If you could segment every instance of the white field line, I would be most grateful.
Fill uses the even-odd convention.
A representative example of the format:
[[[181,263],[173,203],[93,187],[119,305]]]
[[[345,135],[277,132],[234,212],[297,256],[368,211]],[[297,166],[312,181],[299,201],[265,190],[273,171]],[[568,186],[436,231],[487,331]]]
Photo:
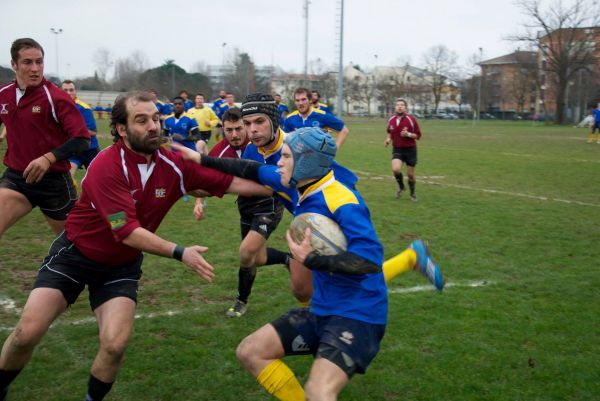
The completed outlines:
[[[153,312],[145,314],[136,314],[134,319],[151,319],[159,317],[163,317],[174,316],[190,312],[181,310],[177,311],[169,310],[164,312]],[[92,316],[84,318],[70,321],[64,321],[60,320],[60,318],[51,325],[51,328],[57,326],[66,325],[77,326],[89,324],[94,324],[96,321],[95,317]],[[5,331],[10,331],[14,330],[14,327],[0,326],[0,332]],[[193,311],[199,310],[198,308]]]
[[[388,294],[403,294],[419,292],[430,291],[436,291],[435,287],[431,285],[421,285],[412,287],[404,288],[394,288],[388,289]],[[458,287],[475,288],[487,286],[495,284],[495,282],[487,280],[482,280],[480,281],[476,281],[460,283],[450,282],[445,284],[444,290],[449,288]]]
[[[425,177],[418,177],[417,179],[419,183],[442,186],[443,187],[455,188],[468,190],[486,193],[504,195],[544,201],[549,201],[561,203],[578,205],[583,206],[600,207],[600,204],[571,200],[541,196],[533,195],[522,193],[491,189],[479,188],[464,185],[443,183],[435,181],[430,181],[427,179],[434,179],[445,178],[442,176],[435,176],[429,177],[423,176]],[[356,173],[366,176],[370,179],[375,180],[380,180],[387,179],[392,181],[394,177],[388,176],[381,176],[362,171],[355,170]]]
[[[136,314],[134,319],[149,319],[180,315],[184,313],[189,313],[189,311],[177,310],[170,310],[163,312],[153,312],[145,314]],[[388,294],[401,294],[428,291],[435,291],[435,288],[431,285],[422,285],[406,288],[393,288],[388,290]],[[457,287],[475,288],[494,284],[494,282],[492,281],[483,280],[485,281],[477,281],[462,283],[458,283],[450,282],[445,284],[445,289]],[[96,321],[94,317],[87,317],[81,319],[69,321],[61,321],[60,318],[50,328],[62,325],[78,326],[89,324],[94,324]],[[0,326],[0,332],[14,331],[14,327],[4,326]],[[195,309],[192,311],[198,311],[201,309]],[[17,307],[15,310],[19,310]]]
[[[5,296],[1,295],[0,296],[0,309],[1,309],[7,312],[13,312],[17,314],[18,316],[21,312],[21,309],[16,307],[16,305],[15,301]]]

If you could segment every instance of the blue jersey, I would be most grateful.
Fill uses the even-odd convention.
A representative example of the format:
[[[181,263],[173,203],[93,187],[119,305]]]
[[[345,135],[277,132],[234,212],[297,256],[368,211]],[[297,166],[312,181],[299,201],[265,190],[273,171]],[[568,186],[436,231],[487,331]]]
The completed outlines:
[[[187,139],[183,140],[173,140],[195,151],[196,149],[195,145],[195,141],[191,137],[191,131],[198,127],[196,120],[184,114],[183,114],[177,119],[173,113],[165,119],[163,128],[170,137],[176,134],[180,135]]]
[[[600,110],[599,108],[595,108],[597,109],[594,109],[594,119],[596,123],[600,123]]]
[[[347,241],[347,251],[355,254],[379,266],[383,266],[383,247],[379,241],[371,221],[369,209],[354,186],[357,180],[356,176],[349,170],[335,162],[330,172],[312,185],[301,195],[295,188],[286,188],[281,183],[281,178],[275,166],[264,166],[259,169],[259,179],[262,184],[271,187],[277,195],[289,198],[287,204],[292,206],[291,212],[295,215],[311,212],[321,214],[337,222],[345,236]],[[342,316],[373,324],[387,324],[387,289],[382,272],[372,274],[354,275],[313,271],[313,283],[314,291],[311,301],[311,312],[320,316]]]
[[[289,113],[289,108],[287,105],[280,103],[281,104],[277,105],[277,109],[278,111],[280,124],[283,125],[284,122],[286,118],[286,116],[284,116],[284,113]]]
[[[192,100],[187,99],[186,101],[185,99],[184,107],[185,111],[190,110],[188,109],[195,107],[194,102],[190,101]]]
[[[220,106],[224,101],[224,99],[220,98],[219,98],[215,100],[212,105],[212,109],[218,117],[218,111]]]
[[[326,112],[326,113],[330,113],[332,114],[330,109],[329,108],[327,104],[319,102],[317,106],[315,107],[313,104],[313,108],[320,110],[322,110]]]
[[[155,104],[157,109],[158,110],[160,114],[167,115],[171,114],[172,113],[172,109],[170,105],[161,101],[157,101]]]
[[[308,114],[305,119],[297,110],[288,115],[285,121],[283,130],[286,132],[291,132],[299,128],[306,127],[318,127],[325,130],[330,129],[337,131],[341,131],[345,126],[344,122],[333,115],[322,110],[317,110],[311,107]]]
[[[75,101],[76,106],[82,115],[85,121],[87,129],[90,131],[97,132],[96,122],[95,121],[92,108],[87,104],[76,98]],[[90,150],[99,148],[98,140],[96,135],[90,135],[90,144],[89,148]]]
[[[222,102],[219,106],[217,111],[215,111],[215,112],[219,118],[220,119],[221,119],[224,113],[231,108],[233,108],[228,103]],[[236,106],[232,106],[234,107]]]

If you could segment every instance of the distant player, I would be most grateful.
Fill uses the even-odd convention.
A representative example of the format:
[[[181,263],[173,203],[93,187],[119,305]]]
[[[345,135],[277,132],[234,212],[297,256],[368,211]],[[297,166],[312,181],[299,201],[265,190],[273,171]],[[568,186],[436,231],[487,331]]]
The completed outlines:
[[[289,107],[285,104],[281,103],[282,99],[281,95],[275,93],[274,97],[277,108],[279,115],[279,120],[282,127],[284,123],[286,118],[289,113]]]
[[[220,119],[224,113],[228,110],[234,107],[237,107],[235,103],[235,97],[233,93],[227,92],[224,102],[220,104],[217,114],[217,115]]]
[[[219,118],[220,118],[219,113],[220,105],[225,101],[226,95],[226,91],[222,89],[219,92],[219,97],[214,100],[212,105],[212,109]],[[216,127],[215,132],[215,138],[218,143],[221,140],[222,126],[220,122],[219,122]]]
[[[169,115],[164,121],[163,128],[163,135],[171,138],[175,141],[193,150],[196,150],[196,139],[199,135],[198,124],[196,120],[186,115],[184,109],[184,100],[180,97],[175,97],[173,100],[173,114]]]
[[[408,113],[408,105],[406,99],[397,99],[395,109],[396,114],[388,119],[387,128],[388,135],[384,143],[386,148],[391,142],[393,146],[392,160],[391,165],[394,176],[398,184],[399,188],[396,192],[396,197],[400,198],[405,189],[402,171],[403,164],[407,165],[408,184],[410,189],[410,200],[415,201],[417,200],[415,192],[416,181],[415,174],[415,169],[417,162],[417,145],[416,141],[421,138],[421,133],[419,125],[416,118]]]
[[[201,92],[195,95],[195,106],[189,109],[186,113],[189,117],[195,119],[198,125],[199,135],[198,139],[202,141],[206,144],[208,144],[212,133],[211,129],[217,126],[219,119],[211,108],[205,107],[204,102],[204,96]],[[198,152],[202,152],[202,150],[198,148],[198,142],[197,145]]]
[[[61,85],[61,88],[72,98],[85,121],[90,137],[90,144],[89,149],[79,154],[69,158],[70,166],[70,173],[76,188],[77,186],[77,181],[75,178],[76,171],[80,168],[84,167],[87,169],[92,161],[99,151],[99,145],[97,137],[97,130],[92,108],[77,97],[77,90],[74,82],[70,80],[64,80]]]
[[[179,94],[177,95],[180,97],[184,100],[184,107],[186,112],[193,107],[194,107],[194,103],[193,101],[189,99],[189,93],[186,91],[188,90],[181,90]]]
[[[594,121],[591,132],[588,137],[588,143],[592,143],[594,142],[595,132],[598,131],[598,135],[596,135],[596,143],[600,145],[600,102],[599,102],[593,112]]]
[[[299,128],[308,127],[318,127],[324,130],[332,129],[338,132],[336,140],[336,144],[338,151],[345,141],[349,131],[344,122],[333,115],[322,110],[318,110],[313,108],[310,102],[310,92],[305,88],[297,88],[294,93],[294,99],[297,110],[289,114],[286,119],[283,128],[285,132],[291,132]]]
[[[322,110],[328,113],[332,113],[328,106],[327,104],[320,102],[320,93],[316,90],[312,90],[311,93],[311,104],[313,108],[318,110]]]

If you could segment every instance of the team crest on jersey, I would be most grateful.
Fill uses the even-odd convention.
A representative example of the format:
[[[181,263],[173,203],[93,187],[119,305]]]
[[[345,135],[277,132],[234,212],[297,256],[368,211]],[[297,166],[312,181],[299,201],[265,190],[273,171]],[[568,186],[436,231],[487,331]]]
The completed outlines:
[[[158,198],[164,198],[166,195],[166,189],[164,188],[157,188],[155,191],[155,197]]]
[[[319,127],[320,125],[318,121],[313,121],[312,126],[315,127]]]
[[[41,106],[33,106],[32,109],[32,113],[41,113]]]
[[[0,114],[8,114],[8,104],[0,104]]]

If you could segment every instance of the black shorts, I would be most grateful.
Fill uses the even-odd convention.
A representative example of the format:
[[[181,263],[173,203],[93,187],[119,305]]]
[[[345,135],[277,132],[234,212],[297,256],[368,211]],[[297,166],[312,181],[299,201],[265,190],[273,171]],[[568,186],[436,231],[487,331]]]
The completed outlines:
[[[89,149],[71,158],[69,158],[69,162],[75,164],[79,168],[85,167],[87,169],[92,161],[96,156],[99,152],[99,148],[95,148],[93,149]]]
[[[127,297],[137,303],[137,296],[138,284],[142,274],[141,265],[143,258],[142,253],[134,262],[120,266],[107,266],[93,261],[81,254],[72,242],[68,240],[64,231],[54,240],[47,255],[42,264],[33,288],[52,288],[60,290],[69,305],[74,303],[87,284],[91,309],[94,310],[108,300],[118,297]]]
[[[207,143],[208,143],[211,137],[212,133],[211,131],[201,131],[200,130],[198,139],[201,140],[202,140]]]
[[[266,239],[268,239],[272,232],[276,229],[282,218],[283,214],[283,207],[279,202],[275,201],[275,210],[271,212],[261,213],[240,213],[240,221],[241,237],[243,240],[251,230],[257,232]]]
[[[398,159],[405,163],[409,166],[414,167],[417,163],[417,146],[413,147],[403,148],[398,148],[394,147],[393,150],[392,159]]]
[[[308,308],[302,308],[291,310],[271,323],[278,334],[283,346],[286,355],[302,355],[311,354],[316,358],[325,358],[338,366],[351,378],[355,373],[364,374],[368,366],[379,351],[381,341],[385,332],[385,325],[372,324],[348,318],[336,316],[317,316],[310,312]]]
[[[68,212],[72,209],[77,199],[77,193],[73,185],[73,182],[69,173],[46,173],[40,182],[31,184],[27,184],[24,179],[21,172],[7,168],[0,179],[0,188],[7,188],[23,194],[34,208],[39,207],[43,214],[52,219],[62,221],[66,220]]]
[[[592,133],[596,132],[597,129],[600,133],[600,122],[597,122],[595,121],[592,127]]]

